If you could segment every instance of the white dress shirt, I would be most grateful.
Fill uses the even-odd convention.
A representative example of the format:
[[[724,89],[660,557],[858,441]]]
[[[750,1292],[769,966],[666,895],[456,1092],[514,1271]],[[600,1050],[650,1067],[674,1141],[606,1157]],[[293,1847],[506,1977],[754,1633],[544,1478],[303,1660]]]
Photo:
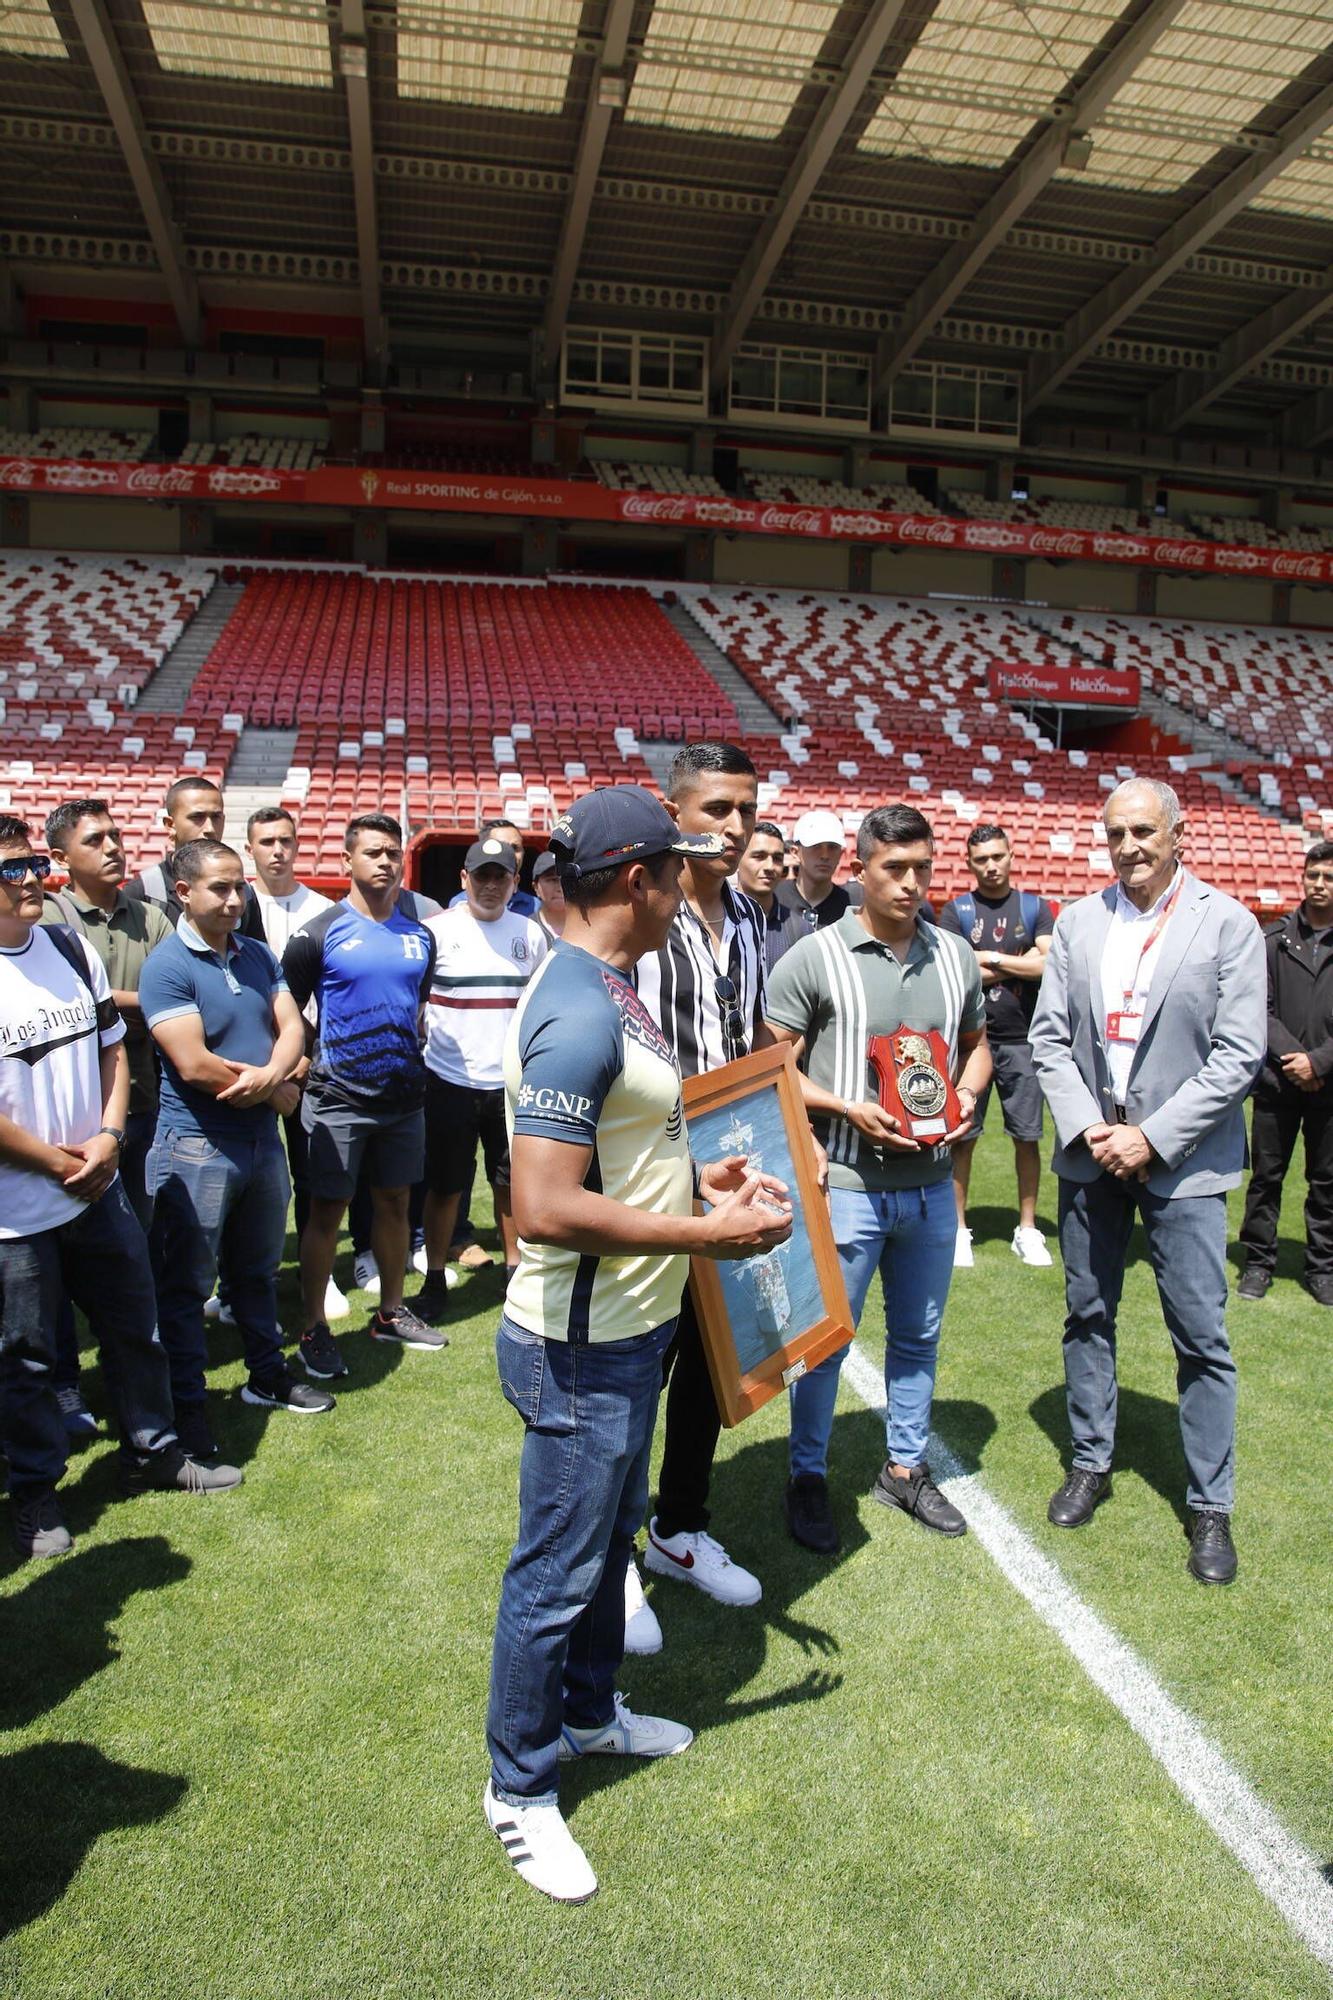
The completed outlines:
[[[1169,898],[1175,894],[1180,878],[1180,864],[1157,899],[1144,911],[1139,911],[1118,885],[1112,922],[1106,938],[1102,961],[1102,994],[1105,1019],[1118,1015],[1142,1017],[1170,919],[1170,915],[1147,951],[1143,950]],[[1106,1043],[1114,1100],[1122,1108],[1126,1101],[1130,1073],[1137,1044],[1136,1039],[1114,1038],[1107,1032]]]

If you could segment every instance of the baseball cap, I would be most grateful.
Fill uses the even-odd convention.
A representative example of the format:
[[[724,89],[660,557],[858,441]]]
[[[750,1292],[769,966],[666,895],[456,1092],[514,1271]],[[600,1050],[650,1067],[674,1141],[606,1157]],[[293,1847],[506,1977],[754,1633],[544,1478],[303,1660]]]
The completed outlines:
[[[799,846],[806,847],[828,842],[836,843],[840,848],[845,844],[846,836],[841,820],[832,811],[825,809],[815,809],[805,813],[797,820],[792,837]]]
[[[533,883],[556,871],[558,864],[556,855],[548,849],[538,856],[534,864],[532,872]]]
[[[517,873],[518,861],[512,848],[509,844],[494,837],[489,837],[472,843],[468,850],[463,865],[470,874],[486,866],[499,866],[512,875]]]
[[[683,834],[660,801],[647,789],[636,784],[599,788],[580,797],[552,825],[548,843],[563,871],[572,869],[582,875],[668,852],[692,855],[721,855],[726,849],[720,834]]]

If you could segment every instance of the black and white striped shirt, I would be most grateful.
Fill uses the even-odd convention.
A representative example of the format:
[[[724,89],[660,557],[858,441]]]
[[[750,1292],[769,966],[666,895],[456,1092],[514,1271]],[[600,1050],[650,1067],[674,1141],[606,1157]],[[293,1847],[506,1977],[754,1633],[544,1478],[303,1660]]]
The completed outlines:
[[[687,902],[683,900],[664,948],[639,960],[634,976],[638,992],[674,1051],[683,1077],[713,1070],[750,1051],[756,1027],[764,1017],[766,925],[762,912],[753,901],[724,882],[722,886],[723,922],[721,954],[715,957],[709,931]],[[740,1046],[729,1040],[725,1023],[734,1006],[745,1027]],[[720,1001],[717,992],[718,977],[729,978],[735,990],[735,1001]]]

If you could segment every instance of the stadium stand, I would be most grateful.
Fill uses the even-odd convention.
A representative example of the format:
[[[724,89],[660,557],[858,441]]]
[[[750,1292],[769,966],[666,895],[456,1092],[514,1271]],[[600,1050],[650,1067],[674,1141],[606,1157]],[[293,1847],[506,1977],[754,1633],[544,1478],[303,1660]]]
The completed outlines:
[[[755,472],[747,477],[755,499],[765,502],[836,508],[851,511],[888,511],[931,516],[939,514],[940,509],[914,488],[904,484],[889,482],[859,487],[821,478]]]
[[[631,492],[642,491],[725,498],[725,490],[712,476],[689,472],[674,466],[649,463],[598,460],[593,461],[593,469],[600,483],[613,490]]]
[[[325,463],[325,455],[322,449],[308,438],[248,434],[218,443],[191,443],[180,453],[180,464],[252,466],[263,469],[303,471],[316,469]]]
[[[1254,517],[1197,514],[1190,517],[1192,526],[1201,534],[1215,540],[1230,542],[1247,547],[1288,550],[1303,553],[1322,553],[1333,547],[1333,528],[1295,525],[1279,530]]]
[[[132,707],[140,690],[181,634],[214,582],[216,572],[201,564],[168,566],[140,559],[10,554],[0,564],[0,697],[9,702],[99,713],[108,713],[112,700],[122,708]]]
[[[1049,527],[1148,535],[1173,539],[1191,539],[1203,531],[1195,525],[1125,507],[1040,496],[1026,500],[988,498],[962,488],[948,488],[944,496],[949,507],[966,518],[1010,523],[1025,522]]]
[[[462,475],[475,474],[519,478],[588,477],[585,469],[570,475],[550,464],[540,465],[526,457],[495,450],[416,444],[396,444],[383,451],[362,451],[357,456],[357,464],[370,467],[420,471],[436,471]]]
[[[115,463],[138,462],[147,457],[154,438],[153,430],[122,430],[82,427],[57,427],[33,431],[0,430],[0,455],[58,459],[81,459],[86,461]]]

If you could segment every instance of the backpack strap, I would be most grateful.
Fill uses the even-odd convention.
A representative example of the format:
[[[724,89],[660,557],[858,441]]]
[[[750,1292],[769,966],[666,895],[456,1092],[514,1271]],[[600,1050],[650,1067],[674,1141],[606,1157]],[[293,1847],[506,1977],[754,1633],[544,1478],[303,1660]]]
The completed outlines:
[[[60,954],[72,968],[92,999],[96,1011],[98,1003],[80,939],[80,934],[66,924],[43,925],[42,930]]]
[[[964,940],[970,943],[970,934],[976,919],[976,910],[975,899],[971,891],[963,890],[952,901],[958,917]]]
[[[1036,933],[1036,925],[1040,912],[1040,899],[1034,892],[1020,891],[1020,911],[1022,923],[1030,941],[1035,945]]]

